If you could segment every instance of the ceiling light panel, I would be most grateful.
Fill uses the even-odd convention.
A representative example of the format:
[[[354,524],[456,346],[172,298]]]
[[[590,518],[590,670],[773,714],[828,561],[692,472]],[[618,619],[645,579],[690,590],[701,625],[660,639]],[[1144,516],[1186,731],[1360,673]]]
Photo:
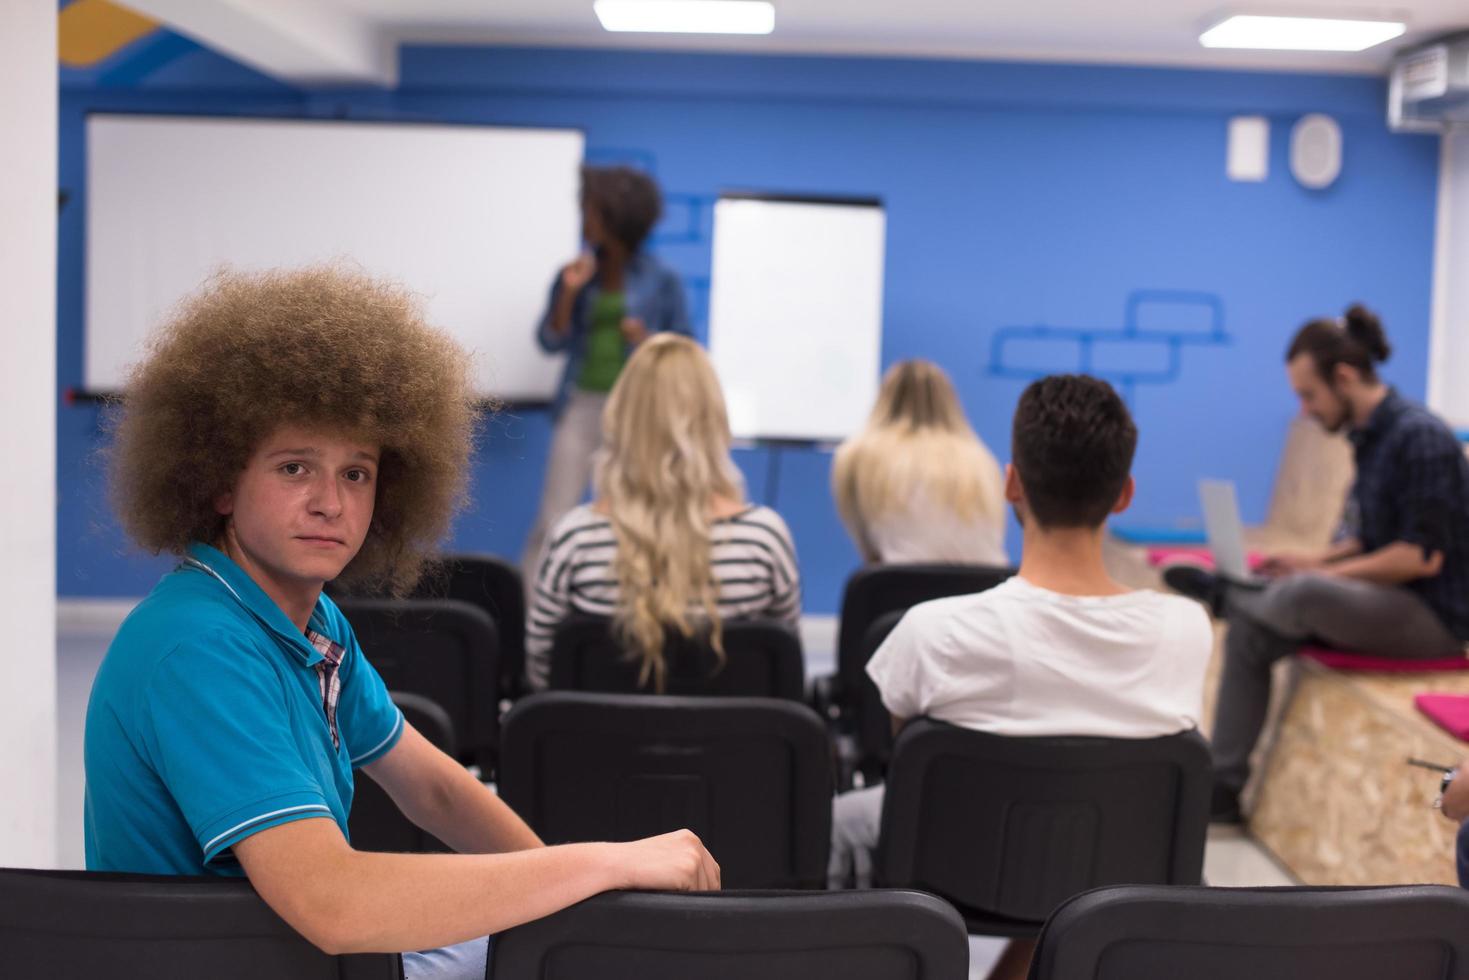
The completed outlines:
[[[1203,46],[1213,48],[1231,48],[1357,52],[1403,35],[1405,28],[1403,22],[1249,15],[1234,15],[1202,33],[1199,40]]]
[[[596,0],[593,9],[605,30],[624,32],[728,34],[768,34],[773,31],[775,14],[773,4],[760,0]]]

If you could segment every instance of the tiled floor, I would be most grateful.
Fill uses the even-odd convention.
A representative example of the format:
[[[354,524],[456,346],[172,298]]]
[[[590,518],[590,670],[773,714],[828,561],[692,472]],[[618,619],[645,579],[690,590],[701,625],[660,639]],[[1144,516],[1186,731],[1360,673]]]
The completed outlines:
[[[63,602],[58,627],[59,764],[60,768],[59,813],[60,867],[79,868],[84,865],[82,837],[84,780],[83,775],[82,742],[86,702],[92,679],[114,629],[127,610],[127,603],[77,604]],[[1210,884],[1227,886],[1284,885],[1295,883],[1268,854],[1240,830],[1215,828],[1210,834],[1205,856],[1205,875]],[[835,617],[805,617],[800,628],[807,653],[807,676],[833,673],[836,626]],[[971,938],[971,977],[983,978],[1003,949],[1004,940]]]

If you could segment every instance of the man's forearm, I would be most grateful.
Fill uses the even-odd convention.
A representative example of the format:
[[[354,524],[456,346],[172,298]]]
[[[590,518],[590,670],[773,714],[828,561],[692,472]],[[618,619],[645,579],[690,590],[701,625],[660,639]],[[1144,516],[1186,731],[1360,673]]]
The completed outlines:
[[[424,800],[395,801],[412,822],[437,837],[454,850],[466,854],[485,854],[510,852],[544,847],[543,841],[497,795],[472,776],[467,770],[458,769]]]
[[[544,916],[603,891],[624,888],[707,890],[720,888],[719,868],[695,835],[685,830],[630,843],[590,843],[536,848],[501,854],[390,854],[353,851],[335,821],[315,816],[268,828],[232,846],[251,883],[270,907],[306,938],[328,953],[413,951],[453,944],[496,933]]]
[[[404,855],[355,852],[348,880],[354,883],[344,912],[359,925],[351,945],[357,951],[398,951],[444,946],[496,933],[544,916],[622,884],[615,877],[614,864],[604,844],[575,844],[490,855]]]
[[[1322,555],[1321,560],[1322,564],[1331,564],[1362,555],[1362,548],[1360,541],[1355,538],[1347,538],[1334,542]]]
[[[1435,575],[1441,566],[1441,555],[1425,556],[1422,546],[1400,541],[1388,545],[1368,554],[1336,561],[1327,567],[1334,574],[1382,585],[1398,585]]]
[[[449,945],[493,934],[544,916],[596,894],[622,885],[610,844],[577,844],[492,855],[442,855],[374,853],[353,851],[344,846],[318,859],[301,879],[312,884],[273,894],[263,883],[271,879],[246,862],[247,871],[268,903],[319,947],[331,953],[411,951]]]

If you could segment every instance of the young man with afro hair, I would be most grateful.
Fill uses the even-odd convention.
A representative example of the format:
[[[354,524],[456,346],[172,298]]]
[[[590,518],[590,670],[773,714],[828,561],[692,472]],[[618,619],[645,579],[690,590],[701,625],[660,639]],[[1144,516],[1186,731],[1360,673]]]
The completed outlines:
[[[407,977],[484,977],[489,935],[614,888],[717,889],[719,868],[687,830],[639,842],[548,847],[486,787],[406,724],[336,605],[321,590],[328,581],[406,592],[463,499],[477,415],[466,354],[424,321],[415,300],[398,288],[335,267],[297,271],[218,277],[179,309],[130,378],[116,425],[111,474],[116,507],[129,534],[148,551],[174,553],[180,562],[120,626],[95,679],[86,722],[86,855],[90,869],[161,874],[247,876],[266,903],[304,936],[329,953],[411,951],[403,956]],[[351,847],[346,831],[356,768],[378,782],[411,820],[461,853],[432,855],[365,853]]]

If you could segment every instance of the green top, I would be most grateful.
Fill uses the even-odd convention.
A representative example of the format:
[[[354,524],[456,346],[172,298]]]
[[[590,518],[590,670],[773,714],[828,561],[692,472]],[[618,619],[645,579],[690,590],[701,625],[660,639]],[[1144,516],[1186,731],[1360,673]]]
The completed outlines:
[[[592,299],[590,325],[586,339],[584,358],[577,385],[582,390],[592,392],[609,392],[614,384],[625,362],[625,342],[620,328],[625,312],[625,300],[623,292],[600,292]]]

